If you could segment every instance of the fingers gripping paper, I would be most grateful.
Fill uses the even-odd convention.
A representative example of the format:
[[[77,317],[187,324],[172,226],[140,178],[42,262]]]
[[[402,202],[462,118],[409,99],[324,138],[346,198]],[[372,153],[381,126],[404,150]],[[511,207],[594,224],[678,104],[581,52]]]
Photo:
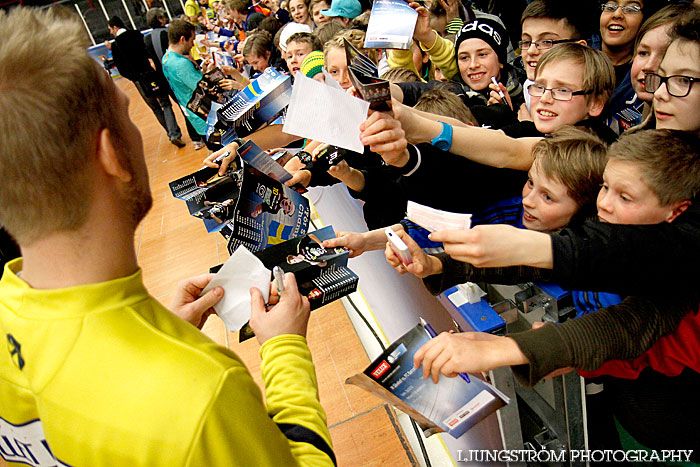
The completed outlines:
[[[286,133],[326,143],[360,153],[364,152],[360,139],[360,124],[366,120],[369,107],[369,103],[326,85],[297,74],[291,97],[283,130]]]
[[[238,331],[243,325],[249,321],[251,314],[251,301],[249,289],[256,286],[261,292],[266,302],[269,298],[271,272],[263,264],[260,260],[244,247],[240,246],[225,263],[203,291],[202,294],[219,285],[224,288],[224,296],[214,307],[217,314],[222,320],[228,329],[234,332]]]

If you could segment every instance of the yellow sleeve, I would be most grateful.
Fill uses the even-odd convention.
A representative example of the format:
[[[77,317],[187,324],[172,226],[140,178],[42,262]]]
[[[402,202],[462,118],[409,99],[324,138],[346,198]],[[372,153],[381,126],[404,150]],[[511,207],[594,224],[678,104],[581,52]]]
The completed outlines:
[[[406,50],[398,49],[388,49],[388,63],[391,69],[396,68],[405,68],[415,72],[420,77],[420,72],[416,68],[412,58],[412,54],[410,49]]]
[[[436,34],[436,41],[430,49],[423,48],[423,44],[420,44],[421,49],[428,53],[435,67],[440,69],[445,77],[449,79],[456,75],[459,71],[455,54],[454,46],[452,42]]]
[[[326,426],[326,417],[318,399],[318,393],[314,368],[305,338],[293,335],[283,335],[271,339],[261,347],[262,364],[261,368],[267,396],[267,408],[263,403],[259,389],[244,366],[240,365],[228,369],[222,377],[218,390],[202,419],[200,431],[193,443],[187,465],[195,466],[279,466],[284,465],[333,466],[330,436]]]

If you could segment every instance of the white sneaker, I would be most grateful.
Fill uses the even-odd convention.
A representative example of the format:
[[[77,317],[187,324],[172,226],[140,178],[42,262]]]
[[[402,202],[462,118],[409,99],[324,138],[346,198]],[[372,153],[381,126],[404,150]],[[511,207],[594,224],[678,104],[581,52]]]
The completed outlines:
[[[205,147],[206,146],[204,142],[198,141],[194,141],[193,144],[194,150],[199,150]]]

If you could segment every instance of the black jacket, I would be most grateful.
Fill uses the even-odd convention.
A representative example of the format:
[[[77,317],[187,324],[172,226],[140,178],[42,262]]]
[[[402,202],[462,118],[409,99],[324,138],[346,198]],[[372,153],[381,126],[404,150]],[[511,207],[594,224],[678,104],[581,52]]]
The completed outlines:
[[[700,204],[694,203],[672,223],[663,223],[655,225],[618,225],[588,221],[577,227],[564,229],[558,234],[552,234],[553,266],[551,280],[566,288],[608,291],[629,295],[638,294],[648,294],[650,290],[662,291],[672,295],[677,291],[698,289],[698,275],[697,268],[700,263]]]
[[[162,58],[168,47],[168,43],[167,28],[155,28],[144,39],[145,47],[148,55],[154,62],[158,70],[162,70]],[[160,39],[160,48],[156,50],[154,38],[156,34]]]
[[[127,30],[116,37],[112,46],[112,54],[116,65],[121,75],[126,78],[132,81],[137,81],[140,76],[144,73],[152,70],[145,47],[143,36],[139,31],[131,30]]]

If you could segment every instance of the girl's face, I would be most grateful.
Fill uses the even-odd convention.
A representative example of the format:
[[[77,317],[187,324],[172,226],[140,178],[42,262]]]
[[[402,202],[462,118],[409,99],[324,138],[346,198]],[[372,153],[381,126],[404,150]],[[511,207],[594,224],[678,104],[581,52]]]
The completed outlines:
[[[644,81],[646,73],[651,72],[657,72],[660,64],[669,42],[669,38],[668,34],[671,24],[666,25],[662,25],[648,31],[641,39],[638,45],[631,68],[630,74],[633,87],[640,100],[647,102],[651,102],[653,98],[653,93],[647,92],[644,86]]]
[[[639,0],[607,0],[605,4],[612,5],[616,5],[619,7],[613,12],[603,11],[600,17],[600,33],[604,46],[611,49],[624,49],[626,46],[631,48],[633,44],[644,17],[641,11],[635,13],[622,11],[623,7],[632,6],[643,7],[643,2]]]
[[[330,47],[325,54],[325,67],[328,72],[340,85],[345,91],[352,86],[349,76],[346,55],[344,50],[336,47]]]
[[[289,10],[294,22],[304,24],[308,24],[310,18],[308,8],[306,4],[303,0],[291,0],[289,3]]]
[[[700,83],[694,82],[688,82],[690,89],[688,94],[684,97],[676,97],[669,94],[668,89],[668,82],[662,84],[654,93],[653,102],[656,119],[656,129],[672,129],[688,131],[700,134]],[[671,43],[659,67],[658,74],[664,77],[676,75],[700,79],[700,43],[677,40]]]

